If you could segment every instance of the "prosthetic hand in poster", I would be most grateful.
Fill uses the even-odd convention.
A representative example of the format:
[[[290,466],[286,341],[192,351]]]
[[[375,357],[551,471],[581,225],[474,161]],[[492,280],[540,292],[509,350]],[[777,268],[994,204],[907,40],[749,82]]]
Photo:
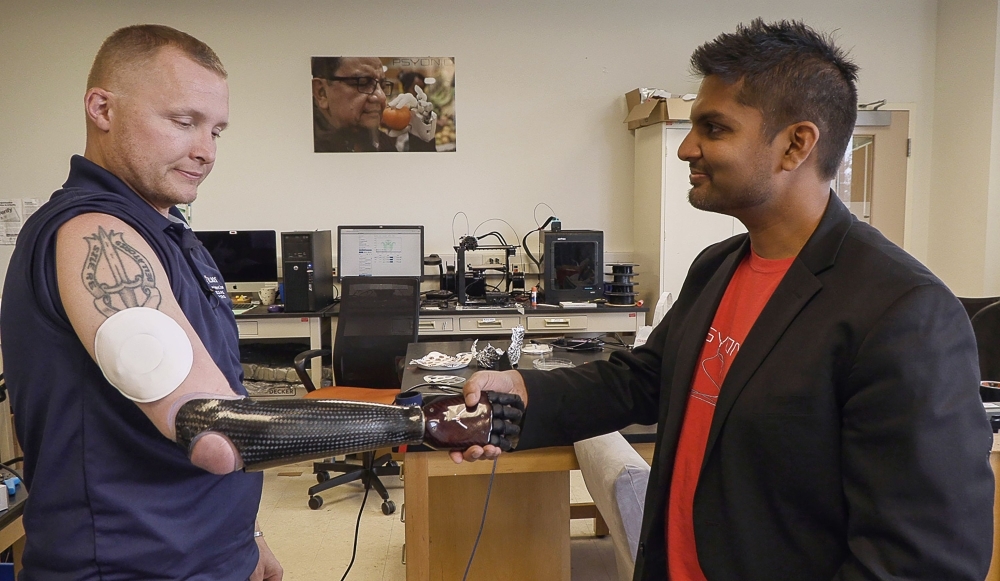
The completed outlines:
[[[403,93],[395,97],[388,103],[387,110],[391,109],[400,110],[409,109],[410,119],[408,125],[402,127],[386,124],[392,129],[389,133],[391,137],[396,137],[408,131],[412,135],[426,142],[433,140],[435,135],[437,124],[437,113],[433,111],[433,105],[429,102],[425,93],[419,86],[414,86],[416,96],[409,93]]]
[[[243,469],[254,471],[288,463],[341,455],[407,444],[424,444],[438,450],[464,450],[470,447],[490,444],[507,451],[517,446],[524,407],[519,395],[483,391],[486,398],[473,408],[468,408],[462,395],[437,399],[422,406],[401,406],[334,400],[293,400],[209,399],[191,399],[178,408],[174,419],[177,443],[193,457],[200,441],[208,434],[219,435],[228,440],[233,456],[233,470]]]

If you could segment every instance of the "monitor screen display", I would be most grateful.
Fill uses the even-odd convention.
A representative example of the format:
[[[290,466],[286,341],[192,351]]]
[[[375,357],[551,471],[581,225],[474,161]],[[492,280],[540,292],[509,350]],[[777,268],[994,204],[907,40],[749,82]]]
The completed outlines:
[[[603,249],[603,232],[590,230],[562,230],[543,232],[545,250],[543,259],[545,302],[555,304],[565,301],[589,301],[604,296]]]
[[[256,292],[265,286],[276,286],[278,278],[277,234],[272,230],[247,230],[243,231],[195,231],[196,235],[212,256],[216,263],[230,292]]]
[[[591,241],[557,241],[552,244],[551,258],[546,255],[546,259],[552,259],[555,275],[552,283],[554,289],[574,289],[582,287],[592,287],[596,285],[598,280],[597,266],[594,262],[598,252],[598,243]]]
[[[338,226],[338,276],[392,276],[423,277],[423,226],[366,225],[368,226]]]

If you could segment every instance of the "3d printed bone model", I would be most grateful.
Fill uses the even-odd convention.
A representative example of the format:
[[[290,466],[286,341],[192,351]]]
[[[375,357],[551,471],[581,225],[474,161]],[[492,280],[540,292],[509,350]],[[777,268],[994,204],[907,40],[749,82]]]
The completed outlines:
[[[506,451],[517,446],[524,406],[519,396],[504,393],[483,392],[481,402],[471,409],[466,406],[463,395],[440,398],[421,406],[401,406],[334,400],[308,400],[194,399],[180,406],[175,417],[176,442],[190,453],[199,438],[208,433],[220,434],[228,438],[240,456],[245,470],[254,471],[289,463],[407,444],[424,444],[438,450],[464,450],[471,446],[492,444]]]

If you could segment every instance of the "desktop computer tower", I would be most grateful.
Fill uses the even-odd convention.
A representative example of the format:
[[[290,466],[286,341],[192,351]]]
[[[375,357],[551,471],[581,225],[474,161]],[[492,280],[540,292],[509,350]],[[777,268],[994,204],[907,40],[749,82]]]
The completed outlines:
[[[333,299],[332,258],[332,245],[331,230],[303,232],[283,232],[281,242],[283,277],[284,303],[286,312],[315,312],[331,304]]]

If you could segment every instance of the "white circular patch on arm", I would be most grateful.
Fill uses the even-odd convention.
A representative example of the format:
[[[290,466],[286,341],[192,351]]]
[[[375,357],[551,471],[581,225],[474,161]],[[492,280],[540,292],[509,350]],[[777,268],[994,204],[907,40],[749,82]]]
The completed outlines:
[[[146,403],[160,400],[174,391],[184,380],[190,372],[193,361],[193,351],[191,343],[183,329],[173,318],[158,310],[145,307],[136,307],[119,311],[107,319],[97,330],[94,348],[95,358],[106,379],[126,397],[138,403]]]

